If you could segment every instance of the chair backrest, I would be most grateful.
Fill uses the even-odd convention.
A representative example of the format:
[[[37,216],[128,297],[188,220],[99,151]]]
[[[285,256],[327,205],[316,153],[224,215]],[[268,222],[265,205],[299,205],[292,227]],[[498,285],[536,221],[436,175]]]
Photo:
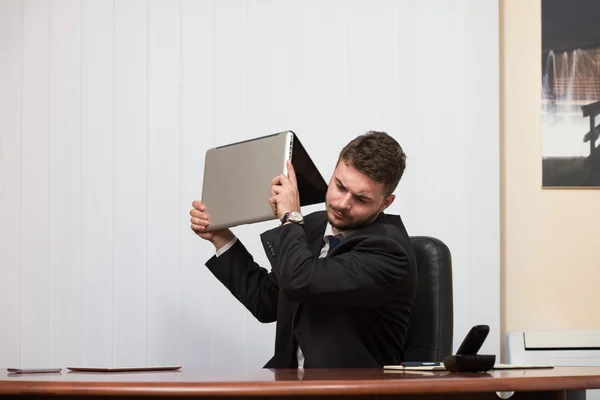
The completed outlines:
[[[452,266],[451,254],[448,248],[440,239],[424,236],[415,236],[410,238],[415,251],[418,271],[418,286],[405,345],[405,361],[442,361],[444,357],[452,354],[453,336],[453,299]]]

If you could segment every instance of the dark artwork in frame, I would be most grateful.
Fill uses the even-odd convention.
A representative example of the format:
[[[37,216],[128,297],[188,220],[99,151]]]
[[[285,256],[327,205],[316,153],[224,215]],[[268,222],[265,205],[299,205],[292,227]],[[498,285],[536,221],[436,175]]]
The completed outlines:
[[[600,188],[600,22],[600,0],[542,0],[542,46],[541,57],[542,79],[541,107],[542,127],[541,138],[542,152],[542,188]]]

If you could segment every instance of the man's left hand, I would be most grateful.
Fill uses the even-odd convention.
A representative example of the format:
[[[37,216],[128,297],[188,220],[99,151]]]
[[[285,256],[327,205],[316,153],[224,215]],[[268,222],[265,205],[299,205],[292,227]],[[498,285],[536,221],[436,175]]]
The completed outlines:
[[[292,211],[300,211],[300,201],[295,172],[291,162],[287,160],[286,164],[288,172],[288,176],[287,177],[283,174],[276,177],[272,180],[271,191],[271,197],[269,200],[274,213],[280,221],[286,213]]]

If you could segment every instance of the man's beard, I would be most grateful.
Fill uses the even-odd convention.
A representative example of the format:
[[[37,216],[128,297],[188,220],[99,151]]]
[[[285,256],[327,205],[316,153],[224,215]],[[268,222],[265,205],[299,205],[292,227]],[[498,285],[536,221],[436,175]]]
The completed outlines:
[[[339,223],[332,221],[329,217],[329,211],[327,214],[330,225],[340,231],[344,231],[353,230],[359,229],[369,225],[375,220],[380,213],[378,210],[377,212],[363,219],[359,220],[348,220],[347,223]],[[329,210],[333,212],[334,211],[342,215],[343,219],[347,217],[343,212],[336,208],[332,206],[328,206]]]

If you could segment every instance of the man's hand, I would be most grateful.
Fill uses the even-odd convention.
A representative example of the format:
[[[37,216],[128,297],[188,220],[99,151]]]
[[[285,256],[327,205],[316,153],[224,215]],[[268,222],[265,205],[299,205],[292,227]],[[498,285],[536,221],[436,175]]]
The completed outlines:
[[[233,240],[234,236],[232,232],[228,229],[224,229],[210,232],[206,232],[206,230],[209,225],[209,214],[205,213],[206,209],[203,203],[195,199],[192,204],[192,209],[190,210],[191,220],[191,229],[200,237],[213,243],[217,251],[224,246],[230,241]]]
[[[300,202],[295,172],[291,162],[287,161],[288,176],[287,177],[283,174],[276,177],[272,180],[270,204],[274,213],[280,221],[286,213],[292,211],[300,211]]]

